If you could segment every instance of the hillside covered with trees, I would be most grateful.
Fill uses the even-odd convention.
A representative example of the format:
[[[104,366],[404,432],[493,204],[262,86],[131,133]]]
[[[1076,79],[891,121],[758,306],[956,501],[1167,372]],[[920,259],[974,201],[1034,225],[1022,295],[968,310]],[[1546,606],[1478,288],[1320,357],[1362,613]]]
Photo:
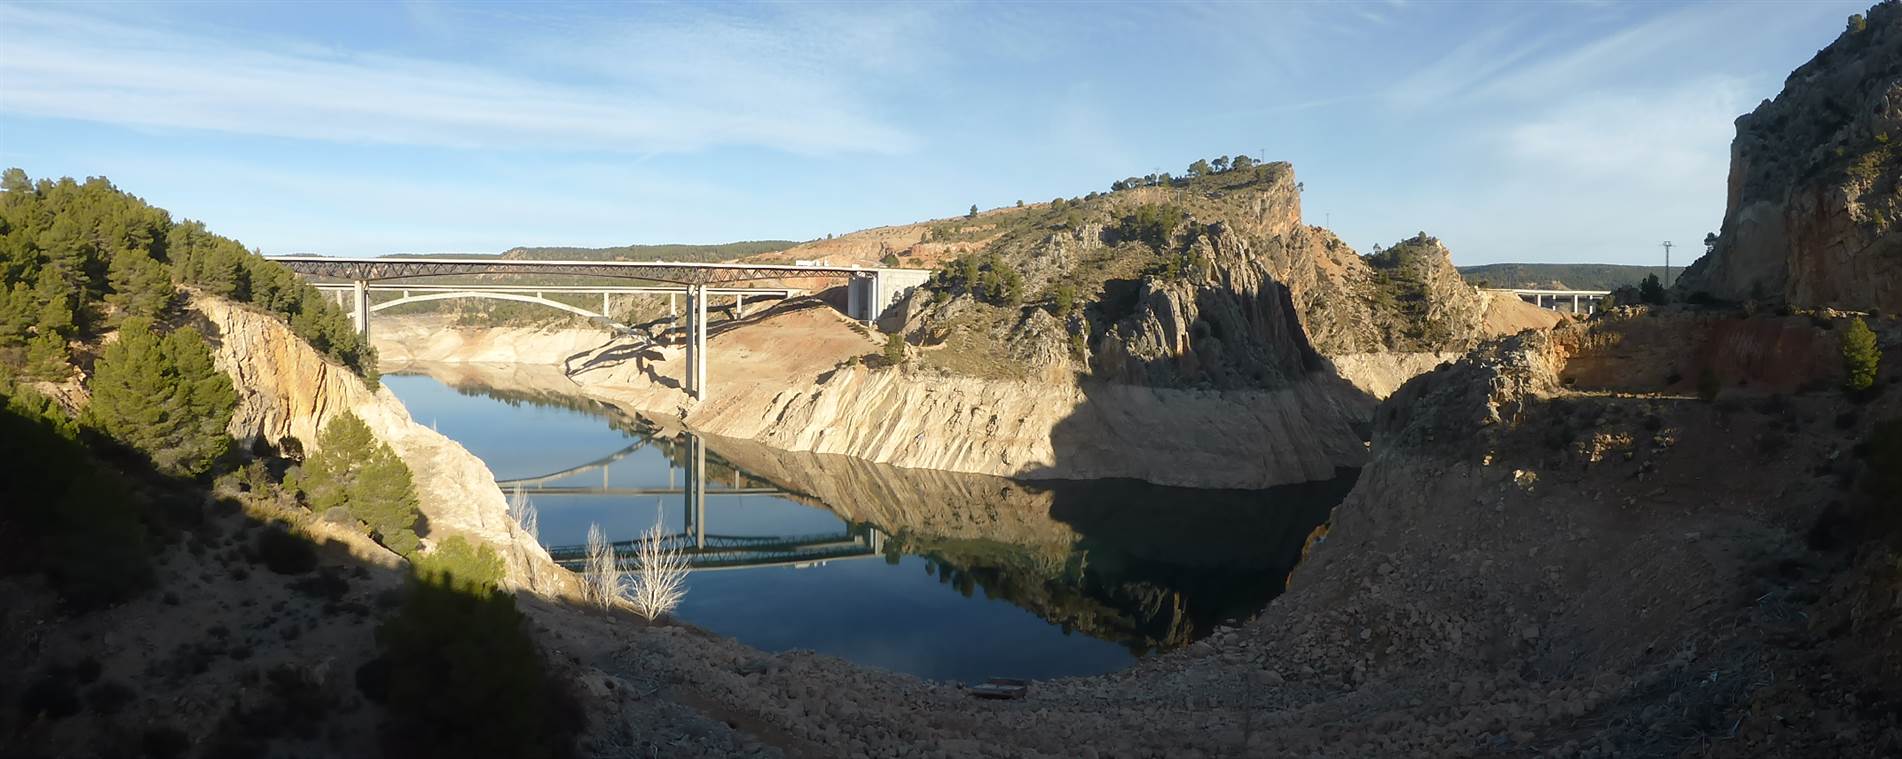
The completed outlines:
[[[582,721],[502,584],[504,565],[492,547],[455,536],[428,537],[409,466],[353,416],[343,416],[323,430],[318,453],[302,461],[302,444],[238,448],[228,432],[240,400],[232,379],[213,360],[214,334],[190,300],[217,297],[268,313],[315,350],[375,383],[375,356],[339,310],[291,272],[192,221],[180,222],[101,178],[34,181],[10,168],[0,195],[0,609],[0,663],[0,741],[9,756],[161,756],[372,755],[379,743],[390,756],[565,756]]]
[[[344,314],[304,281],[233,240],[212,233],[197,221],[174,222],[168,213],[122,191],[103,178],[30,180],[24,171],[13,167],[0,176],[0,289],[0,373],[52,381],[67,379],[71,360],[88,356],[73,354],[77,346],[132,316],[163,322],[173,317],[179,301],[174,283],[258,307],[279,316],[315,348],[370,379],[376,375],[374,351],[354,330]]]

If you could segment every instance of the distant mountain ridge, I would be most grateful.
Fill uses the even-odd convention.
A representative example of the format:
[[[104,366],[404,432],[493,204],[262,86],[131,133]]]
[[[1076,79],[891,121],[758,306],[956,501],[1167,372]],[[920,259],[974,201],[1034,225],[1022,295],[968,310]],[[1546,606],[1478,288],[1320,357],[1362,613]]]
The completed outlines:
[[[1506,289],[1565,289],[1610,291],[1626,285],[1636,286],[1648,275],[1657,274],[1662,280],[1665,276],[1663,266],[1651,266],[1579,263],[1497,263],[1457,267],[1461,276],[1475,286]],[[1674,267],[1674,271],[1682,273],[1683,267]]]

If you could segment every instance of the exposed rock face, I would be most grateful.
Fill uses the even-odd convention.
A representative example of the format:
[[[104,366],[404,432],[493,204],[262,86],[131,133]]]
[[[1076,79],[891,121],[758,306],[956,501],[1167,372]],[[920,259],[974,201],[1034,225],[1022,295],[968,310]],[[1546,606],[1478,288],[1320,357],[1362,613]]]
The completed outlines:
[[[674,386],[683,362],[674,351],[579,371],[573,377],[588,394],[644,414],[679,417],[696,430],[762,442],[782,449],[847,455],[899,466],[1026,478],[1132,477],[1163,484],[1209,487],[1256,487],[1332,478],[1338,468],[1359,466],[1367,454],[1353,426],[1369,414],[1374,400],[1329,374],[1313,374],[1274,390],[1224,391],[1144,387],[1091,380],[1031,381],[933,375],[847,364],[874,349],[872,340],[838,327],[839,316],[823,308],[786,313],[711,338],[710,398],[694,405]]]
[[[544,550],[507,516],[507,503],[486,465],[455,442],[413,421],[399,400],[387,389],[372,390],[345,368],[327,360],[271,316],[220,299],[197,296],[190,305],[208,323],[207,336],[215,345],[214,362],[231,376],[240,398],[228,431],[242,442],[259,441],[275,445],[294,438],[307,453],[316,450],[319,430],[340,414],[354,413],[411,468],[431,540],[454,533],[489,543],[504,557],[511,583],[542,593],[562,593],[573,576],[553,564]]]
[[[1377,352],[1340,354],[1328,358],[1334,370],[1342,378],[1377,398],[1385,399],[1410,379],[1433,369],[1443,363],[1454,361],[1464,355],[1457,352],[1428,352],[1396,353]]]
[[[1864,29],[1851,28],[1788,77],[1783,92],[1737,120],[1737,136],[1733,142],[1726,212],[1714,251],[1687,269],[1679,287],[1730,301],[1763,300],[1854,309],[1902,310],[1902,191],[1902,5],[1887,1],[1870,9]]]
[[[1550,333],[1526,332],[1471,353],[1455,363],[1444,365],[1407,383],[1380,405],[1375,415],[1374,434],[1376,445],[1385,450],[1459,456],[1468,453],[1467,447],[1481,444],[1475,432],[1517,424],[1524,406],[1557,391],[1565,354],[1555,348]]]

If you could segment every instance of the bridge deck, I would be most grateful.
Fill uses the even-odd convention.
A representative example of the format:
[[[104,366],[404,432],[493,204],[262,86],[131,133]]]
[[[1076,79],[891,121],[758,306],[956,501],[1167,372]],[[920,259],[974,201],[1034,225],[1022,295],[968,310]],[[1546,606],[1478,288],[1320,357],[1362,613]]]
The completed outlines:
[[[359,281],[371,281],[457,274],[567,274],[664,281],[697,286],[772,279],[834,278],[878,275],[880,268],[772,264],[629,261],[525,260],[429,258],[425,259],[361,257],[279,256],[267,258],[300,273]],[[894,271],[925,271],[904,269]]]

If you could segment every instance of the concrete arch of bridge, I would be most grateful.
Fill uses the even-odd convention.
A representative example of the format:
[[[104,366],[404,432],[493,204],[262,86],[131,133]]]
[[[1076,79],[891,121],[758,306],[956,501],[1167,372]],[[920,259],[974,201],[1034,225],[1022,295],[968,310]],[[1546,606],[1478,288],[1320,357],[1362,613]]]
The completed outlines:
[[[621,329],[627,329],[625,325],[613,322],[607,315],[562,302],[530,295],[504,292],[460,291],[450,292],[429,293],[403,297],[372,305],[369,310],[373,313],[408,304],[455,299],[484,299],[519,302],[546,306],[585,317],[607,320],[614,326]]]

